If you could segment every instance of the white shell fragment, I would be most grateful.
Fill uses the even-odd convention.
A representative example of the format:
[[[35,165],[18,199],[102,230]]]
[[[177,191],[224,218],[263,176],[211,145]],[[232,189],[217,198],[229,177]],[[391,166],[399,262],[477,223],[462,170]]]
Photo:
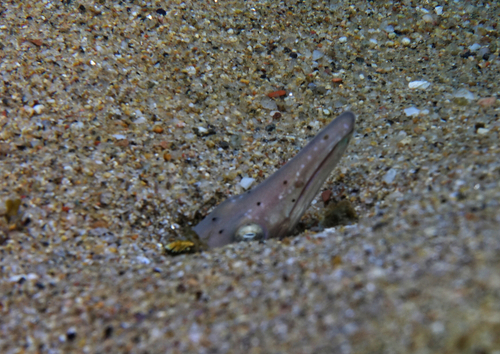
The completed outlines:
[[[404,108],[404,112],[408,117],[413,116],[417,116],[420,112],[420,110],[415,107],[410,107],[405,109]]]
[[[239,183],[242,188],[246,190],[252,185],[255,180],[254,178],[247,177],[243,177]]]
[[[317,50],[314,50],[313,52],[312,59],[315,61],[323,57],[324,55],[321,51]]]
[[[475,95],[471,92],[468,90],[464,88],[460,88],[462,89],[459,89],[452,95],[456,98],[464,98],[468,100],[468,101],[472,101],[475,99]]]
[[[424,90],[428,88],[431,84],[430,82],[423,80],[419,81],[413,81],[409,82],[408,87],[411,89],[419,89]]]
[[[383,181],[388,184],[391,184],[394,180],[397,174],[397,172],[395,169],[391,168],[392,169],[389,169],[383,178]]]
[[[261,104],[264,109],[267,109],[272,111],[276,111],[278,107],[277,108],[277,103],[272,99],[268,97],[264,97],[261,101]]]

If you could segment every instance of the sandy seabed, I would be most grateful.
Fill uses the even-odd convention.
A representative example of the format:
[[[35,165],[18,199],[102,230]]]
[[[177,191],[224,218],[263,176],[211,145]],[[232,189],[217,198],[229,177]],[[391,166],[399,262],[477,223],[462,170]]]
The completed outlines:
[[[46,1],[4,1],[0,6],[0,204],[0,353],[471,353],[500,354],[500,253],[499,34],[500,4],[495,1],[216,1]],[[322,190],[331,190],[333,201],[347,200],[359,214],[358,222],[318,232],[317,222],[326,210],[319,195],[304,217],[305,232],[297,236],[263,243],[235,244],[209,251],[173,256],[164,251],[167,243],[184,238],[182,230],[194,223],[215,204],[244,190],[238,182],[245,177],[261,182],[289,159],[334,117],[347,109],[357,114],[357,128],[346,154]]]

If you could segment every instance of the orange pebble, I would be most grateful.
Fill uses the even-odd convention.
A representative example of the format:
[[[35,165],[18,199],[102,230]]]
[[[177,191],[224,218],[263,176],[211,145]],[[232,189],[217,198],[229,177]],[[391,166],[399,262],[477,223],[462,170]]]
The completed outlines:
[[[154,132],[159,134],[163,133],[164,129],[161,126],[157,125],[155,126],[154,126],[153,130]]]
[[[268,94],[266,95],[271,98],[280,97],[286,95],[286,91],[284,90],[280,90],[272,92]]]

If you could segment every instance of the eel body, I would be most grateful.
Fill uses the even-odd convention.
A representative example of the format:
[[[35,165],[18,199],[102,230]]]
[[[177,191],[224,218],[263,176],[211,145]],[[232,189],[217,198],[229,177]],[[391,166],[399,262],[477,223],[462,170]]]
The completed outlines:
[[[193,229],[200,238],[204,242],[211,248],[218,247],[234,242],[266,239],[273,237],[284,237],[291,233],[327,178],[337,164],[346,149],[354,131],[355,121],[355,115],[351,112],[344,112],[330,123],[293,158],[271,176],[248,192],[230,198],[219,205],[198,224]]]

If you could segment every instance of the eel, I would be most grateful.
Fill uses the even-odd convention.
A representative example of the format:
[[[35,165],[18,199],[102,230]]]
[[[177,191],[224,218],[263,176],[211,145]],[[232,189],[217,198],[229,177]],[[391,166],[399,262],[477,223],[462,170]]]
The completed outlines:
[[[330,123],[322,130],[294,157],[281,168],[264,181],[247,192],[230,198],[220,204],[198,224],[192,229],[209,248],[219,247],[234,242],[258,240],[264,240],[272,237],[283,238],[292,232],[321,187],[341,158],[354,132],[355,116],[352,112],[344,112]]]

